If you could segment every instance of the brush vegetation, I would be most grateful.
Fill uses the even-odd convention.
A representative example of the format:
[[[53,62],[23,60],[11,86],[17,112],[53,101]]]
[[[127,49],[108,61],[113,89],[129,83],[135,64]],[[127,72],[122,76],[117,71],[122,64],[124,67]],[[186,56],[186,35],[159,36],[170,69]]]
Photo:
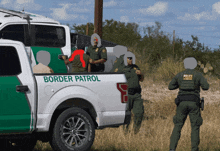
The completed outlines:
[[[218,117],[220,114],[220,103],[218,100],[220,97],[220,79],[220,50],[211,50],[207,47],[203,47],[196,36],[192,36],[192,41],[183,42],[180,38],[175,39],[175,48],[173,52],[173,47],[171,35],[166,35],[161,31],[159,31],[162,25],[157,21],[155,26],[143,28],[146,34],[142,39],[140,35],[138,25],[134,23],[130,23],[126,24],[112,20],[106,20],[103,24],[103,39],[111,41],[121,45],[127,46],[129,50],[135,54],[136,58],[136,63],[145,75],[145,80],[141,82],[142,92],[142,97],[144,101],[144,106],[145,110],[144,117],[140,131],[137,135],[134,135],[133,131],[133,122],[131,122],[130,131],[126,136],[121,125],[119,128],[108,128],[101,130],[96,130],[96,136],[91,151],[165,151],[169,150],[170,138],[174,126],[173,121],[173,117],[176,112],[176,107],[174,100],[178,93],[178,89],[172,91],[168,90],[168,85],[172,78],[178,73],[184,70],[183,61],[185,57],[193,57],[197,59],[198,63],[196,70],[202,72],[210,85],[210,89],[207,91],[201,91],[200,95],[205,98],[205,109],[201,113],[203,120],[203,124],[200,128],[200,143],[199,147],[201,151],[220,151],[220,128],[219,130],[220,120]],[[183,127],[177,149],[179,151],[191,151],[191,127],[189,118],[188,116]],[[49,144],[38,141],[34,151],[53,151]],[[86,25],[75,26],[75,24],[72,28],[78,33],[85,34],[86,30]],[[92,35],[94,26],[90,22],[89,31],[89,35]],[[208,67],[208,72],[204,72],[204,67]]]

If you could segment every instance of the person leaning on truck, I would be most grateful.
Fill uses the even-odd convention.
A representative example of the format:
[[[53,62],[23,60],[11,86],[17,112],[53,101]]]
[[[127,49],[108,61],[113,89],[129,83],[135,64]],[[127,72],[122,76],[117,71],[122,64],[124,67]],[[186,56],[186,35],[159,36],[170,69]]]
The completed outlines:
[[[133,108],[134,118],[134,134],[136,134],[138,133],[141,126],[142,121],[144,112],[143,99],[141,99],[141,87],[139,83],[139,81],[143,82],[144,78],[144,76],[141,72],[138,66],[134,64],[135,62],[135,57],[132,52],[127,52],[124,57],[124,62],[126,66],[124,67],[123,71],[126,77],[128,84],[128,95],[127,110],[131,111]],[[130,122],[130,118],[129,121],[126,127],[124,125],[124,129],[127,134],[129,126]]]
[[[64,56],[61,57],[63,58],[66,65],[72,62],[72,72],[91,72],[91,64],[89,62],[90,57],[86,54],[84,52],[84,46],[82,45],[83,46],[78,46],[78,49],[74,50],[74,51],[69,59],[65,59],[67,58]],[[83,68],[83,64],[82,60],[79,59],[82,58],[84,61],[85,65]],[[78,51],[81,54],[76,55],[74,54]],[[83,57],[80,57],[81,56]]]
[[[48,65],[50,62],[50,53],[46,51],[38,51],[36,55],[37,60],[39,63],[39,64],[34,66],[33,68],[33,72],[36,73],[54,73],[54,72]]]
[[[116,60],[114,61],[113,68],[109,71],[112,72],[122,72],[122,69],[125,67],[124,60],[125,53],[127,52],[127,47],[119,45],[115,46],[113,49],[113,53],[116,57]]]
[[[168,88],[170,89],[168,90],[173,90],[179,88],[178,96],[175,100],[176,106],[177,104],[176,114],[173,118],[174,126],[175,124],[172,134],[170,138],[170,151],[175,151],[176,148],[180,137],[181,130],[184,124],[188,114],[189,114],[192,129],[191,130],[191,143],[192,151],[196,151],[199,150],[198,146],[200,142],[199,133],[200,126],[202,125],[203,121],[202,117],[201,116],[199,104],[200,104],[200,85],[204,91],[209,89],[209,85],[206,80],[201,73],[194,70],[194,69],[197,65],[197,62],[195,58],[191,57],[184,59],[184,66],[186,70],[183,71],[177,74],[172,80],[169,84]]]
[[[107,51],[105,47],[100,47],[101,45],[101,40],[98,34],[94,33],[96,34],[93,34],[91,38],[91,42],[92,46],[89,46],[87,50],[86,54],[90,56],[91,59],[89,61],[91,64],[91,72],[104,72],[105,68],[105,65],[104,64],[107,60]]]

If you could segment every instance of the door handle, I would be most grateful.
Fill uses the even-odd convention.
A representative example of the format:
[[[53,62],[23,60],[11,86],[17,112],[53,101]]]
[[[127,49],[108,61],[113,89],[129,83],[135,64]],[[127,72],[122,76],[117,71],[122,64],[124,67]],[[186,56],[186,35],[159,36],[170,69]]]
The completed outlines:
[[[21,92],[26,92],[30,89],[27,88],[29,87],[25,85],[23,86],[16,86],[16,91]]]

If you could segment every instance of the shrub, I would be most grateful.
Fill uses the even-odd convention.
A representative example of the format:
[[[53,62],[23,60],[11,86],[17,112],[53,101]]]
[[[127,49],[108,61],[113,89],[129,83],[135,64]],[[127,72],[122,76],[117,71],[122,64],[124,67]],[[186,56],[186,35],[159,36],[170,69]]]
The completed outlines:
[[[185,70],[184,65],[182,60],[175,60],[171,57],[169,57],[162,61],[162,62],[158,68],[157,68],[155,73],[154,74],[154,80],[162,80],[166,81],[170,80],[178,73],[184,70]]]

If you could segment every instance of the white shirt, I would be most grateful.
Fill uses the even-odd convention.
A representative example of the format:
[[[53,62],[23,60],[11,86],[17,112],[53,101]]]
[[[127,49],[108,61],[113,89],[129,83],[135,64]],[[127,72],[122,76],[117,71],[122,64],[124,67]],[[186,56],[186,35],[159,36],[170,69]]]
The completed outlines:
[[[41,63],[39,63],[39,64],[34,66],[33,68],[33,72],[36,73],[54,73],[52,69],[47,66],[46,66]]]

